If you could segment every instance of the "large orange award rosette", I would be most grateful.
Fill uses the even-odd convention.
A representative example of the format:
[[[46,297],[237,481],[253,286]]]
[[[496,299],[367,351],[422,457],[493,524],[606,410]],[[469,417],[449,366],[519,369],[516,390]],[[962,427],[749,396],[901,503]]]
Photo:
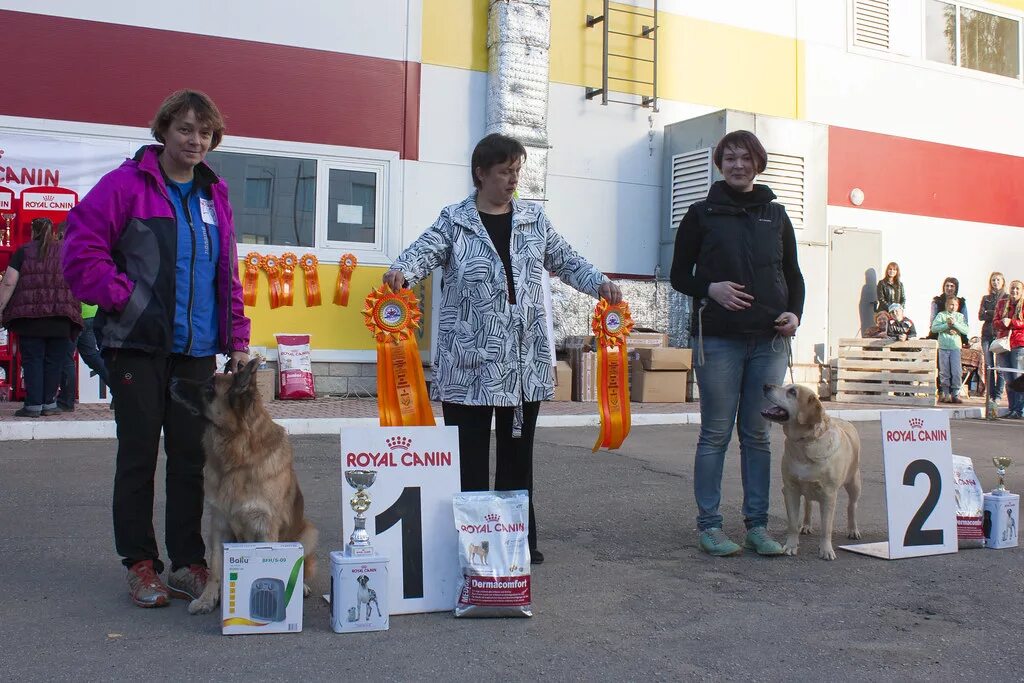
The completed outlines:
[[[333,302],[338,305],[343,306],[348,306],[350,283],[352,274],[358,263],[357,259],[352,253],[348,253],[341,256],[339,263],[339,272]]]
[[[294,272],[298,262],[297,256],[291,252],[287,252],[281,255],[279,262],[281,273],[282,290],[281,299],[281,304],[287,306],[292,306],[294,298]]]
[[[263,268],[267,275],[269,286],[269,291],[270,307],[273,309],[282,305],[283,285],[281,277],[280,259],[276,256],[272,255],[268,255],[263,258]]]
[[[249,306],[254,306],[257,300],[258,288],[258,275],[259,271],[263,266],[263,258],[258,252],[249,252],[245,258],[245,269],[243,279],[243,297],[244,305]]]
[[[308,252],[301,257],[300,262],[304,274],[306,305],[310,307],[321,305],[321,296],[318,273],[318,260],[316,256]]]
[[[595,309],[592,325],[597,351],[597,388],[601,425],[601,432],[593,449],[594,453],[603,446],[611,449],[619,448],[630,431],[631,423],[628,377],[628,361],[626,351],[626,340],[634,324],[626,301],[611,306],[605,299],[600,299]]]
[[[380,426],[434,426],[435,422],[430,405],[415,335],[422,316],[415,295],[407,288],[394,293],[385,283],[381,288],[372,290],[366,299],[363,313],[366,325],[377,341],[377,382]]]

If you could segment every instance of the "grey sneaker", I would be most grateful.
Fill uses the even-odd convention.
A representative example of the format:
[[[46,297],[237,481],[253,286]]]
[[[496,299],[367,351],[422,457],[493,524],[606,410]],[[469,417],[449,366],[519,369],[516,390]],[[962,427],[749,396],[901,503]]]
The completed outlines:
[[[193,600],[198,599],[204,590],[209,578],[209,571],[206,566],[193,564],[185,567],[181,567],[168,575],[167,584],[171,598]]]
[[[127,570],[127,580],[131,599],[137,606],[146,608],[167,606],[170,601],[168,589],[154,569],[152,560],[146,560],[135,564]]]
[[[713,556],[721,557],[734,555],[742,552],[742,548],[728,537],[721,528],[714,527],[701,531],[699,539],[699,543],[701,550]]]
[[[784,552],[783,546],[772,538],[768,533],[766,527],[762,526],[758,526],[749,529],[746,535],[744,543],[744,548],[756,551],[759,555],[766,556],[771,556],[782,555]]]

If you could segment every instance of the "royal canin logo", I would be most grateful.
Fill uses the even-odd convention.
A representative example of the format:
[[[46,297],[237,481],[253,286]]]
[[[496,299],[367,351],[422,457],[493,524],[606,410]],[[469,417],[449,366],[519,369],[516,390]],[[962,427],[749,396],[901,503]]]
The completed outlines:
[[[389,449],[393,451],[408,451],[412,444],[412,439],[404,436],[394,436],[386,439],[386,443]]]
[[[888,443],[904,442],[909,443],[934,442],[946,442],[950,441],[948,429],[924,429],[925,421],[918,417],[908,418],[908,429],[899,429],[887,430],[884,435],[884,440]]]

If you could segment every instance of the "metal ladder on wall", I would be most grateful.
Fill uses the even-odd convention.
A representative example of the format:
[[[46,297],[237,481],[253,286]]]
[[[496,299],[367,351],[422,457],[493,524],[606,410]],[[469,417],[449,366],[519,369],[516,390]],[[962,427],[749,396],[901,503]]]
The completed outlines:
[[[602,106],[612,102],[652,108],[657,112],[657,63],[658,49],[657,22],[658,2],[653,0],[653,7],[648,11],[611,6],[610,0],[603,0],[603,13],[598,16],[587,14],[586,19],[586,28],[593,28],[600,24],[602,29],[602,83],[600,88],[586,87],[585,94],[586,99],[591,100],[600,97]],[[631,39],[633,44],[639,47],[638,41],[651,41],[651,53],[649,58],[626,54],[609,52],[609,35],[624,36]],[[636,65],[649,64],[651,76],[649,80],[609,75],[609,58]],[[635,93],[641,100],[609,99],[609,81],[620,83],[629,83],[635,85],[634,89],[650,91]],[[631,17],[651,20],[651,25],[641,24],[640,32],[622,31],[612,28],[613,19],[618,14],[627,19]]]

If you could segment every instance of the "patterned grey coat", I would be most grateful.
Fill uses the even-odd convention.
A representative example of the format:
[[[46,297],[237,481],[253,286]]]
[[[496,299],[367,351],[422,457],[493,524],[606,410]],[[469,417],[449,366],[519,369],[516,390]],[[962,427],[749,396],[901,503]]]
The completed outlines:
[[[435,400],[468,405],[519,406],[524,401],[549,400],[554,394],[542,286],[542,274],[545,269],[579,291],[597,297],[599,288],[608,278],[575,251],[555,230],[539,205],[514,199],[510,252],[517,304],[510,304],[503,264],[480,218],[473,194],[462,202],[443,209],[437,221],[400,255],[391,268],[400,270],[411,285],[428,276],[435,267],[442,267],[442,291],[431,397]]]

